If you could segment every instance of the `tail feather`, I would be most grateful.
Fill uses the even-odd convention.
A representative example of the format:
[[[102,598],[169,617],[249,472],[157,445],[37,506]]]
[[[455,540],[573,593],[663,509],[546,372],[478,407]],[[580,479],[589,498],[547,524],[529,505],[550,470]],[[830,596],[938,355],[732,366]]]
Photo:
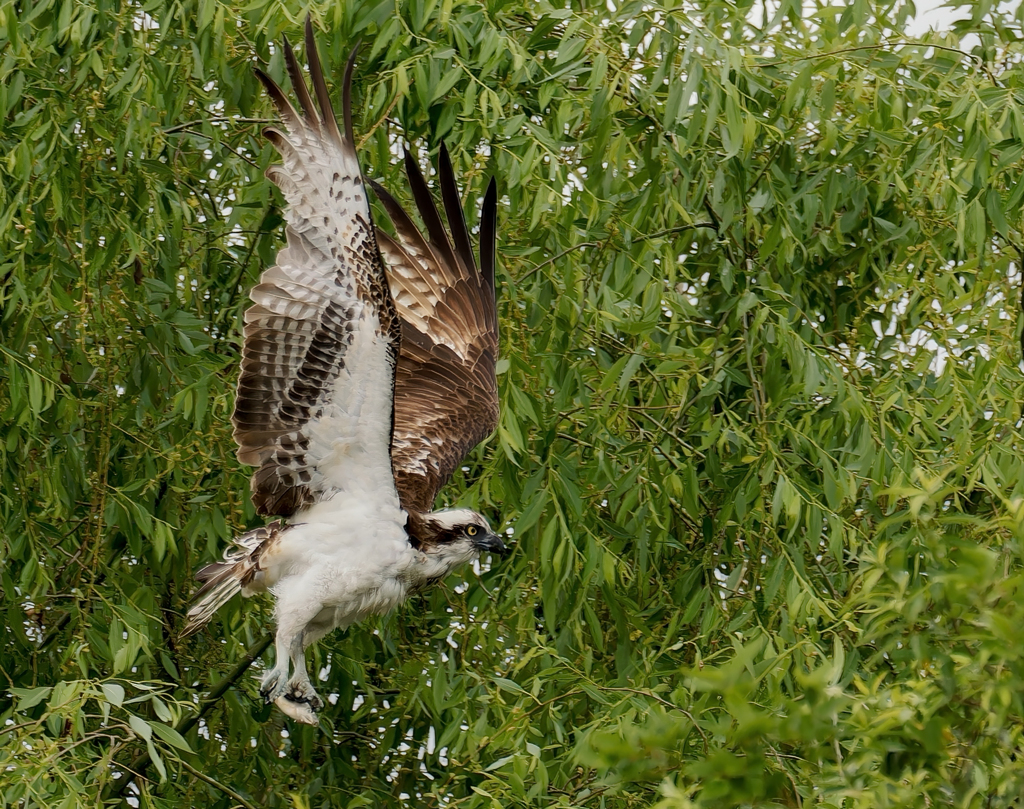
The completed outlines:
[[[217,562],[205,566],[195,573],[195,579],[201,583],[205,583],[216,577],[224,569],[232,567],[229,563]],[[203,587],[192,597],[198,598],[207,588]]]
[[[204,566],[194,576],[202,585],[193,596],[193,602],[187,614],[187,622],[180,637],[186,637],[198,631],[208,622],[215,612],[236,594],[244,591],[251,584],[261,570],[260,561],[267,548],[275,542],[285,527],[279,520],[268,525],[252,530],[234,539],[233,545],[226,550],[223,562],[217,562]]]

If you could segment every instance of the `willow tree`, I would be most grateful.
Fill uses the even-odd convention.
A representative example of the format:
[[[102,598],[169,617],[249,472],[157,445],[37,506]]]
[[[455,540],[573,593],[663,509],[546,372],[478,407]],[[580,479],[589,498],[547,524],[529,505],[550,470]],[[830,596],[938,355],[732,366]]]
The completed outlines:
[[[1019,20],[981,1],[946,36],[902,37],[910,2],[709,2],[663,8],[655,2],[332,3],[311,7],[335,88],[348,50],[361,37],[354,106],[364,172],[402,195],[401,144],[426,160],[446,141],[474,209],[490,174],[500,179],[501,425],[452,487],[463,503],[504,518],[516,550],[510,559],[457,576],[388,617],[327,638],[316,662],[331,702],[318,728],[294,727],[259,702],[256,673],[271,618],[268,602],[230,605],[199,637],[179,640],[193,569],[218,555],[231,535],[257,523],[228,429],[246,290],[282,243],[281,199],[262,176],[273,155],[259,131],[273,116],[252,72],[258,64],[284,84],[280,35],[297,39],[306,6],[279,3],[0,1],[0,439],[0,576],[8,615],[0,638],[1,802],[22,807],[93,806],[130,796],[140,806],[664,806],[1013,806],[1024,789],[1024,612],[1020,349],[1016,313],[1021,277],[1024,117]]]

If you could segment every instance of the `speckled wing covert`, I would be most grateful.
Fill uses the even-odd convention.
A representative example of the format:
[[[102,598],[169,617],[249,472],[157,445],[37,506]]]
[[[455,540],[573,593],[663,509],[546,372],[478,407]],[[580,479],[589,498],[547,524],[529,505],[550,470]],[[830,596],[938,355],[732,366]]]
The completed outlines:
[[[472,448],[494,431],[499,415],[495,369],[498,349],[498,328],[495,293],[496,187],[493,178],[484,197],[481,216],[479,266],[475,259],[450,159],[442,143],[439,164],[439,184],[452,239],[448,235],[415,159],[407,153],[404,164],[414,199],[427,233],[425,239],[396,200],[375,182],[368,181],[389,214],[398,238],[377,230],[378,243],[387,264],[390,287],[401,322],[401,344],[395,380],[394,421],[391,456],[395,480],[403,509],[429,513],[438,492]]]
[[[288,42],[284,41],[284,58],[301,110],[299,114],[271,78],[257,70],[283,121],[285,132],[271,126],[264,133],[281,154],[282,163],[267,170],[267,176],[280,188],[286,200],[287,244],[250,294],[254,305],[245,312],[243,360],[233,420],[240,462],[258,467],[252,479],[252,499],[259,514],[288,516],[344,487],[344,478],[356,472],[348,448],[357,443],[364,463],[387,464],[391,397],[400,328],[380,257],[352,135],[350,89],[355,52],[347,63],[343,94],[344,133],[338,129],[322,71],[309,18],[305,28],[306,55],[319,111],[314,104]],[[386,411],[369,419],[358,411],[362,402],[379,403]]]

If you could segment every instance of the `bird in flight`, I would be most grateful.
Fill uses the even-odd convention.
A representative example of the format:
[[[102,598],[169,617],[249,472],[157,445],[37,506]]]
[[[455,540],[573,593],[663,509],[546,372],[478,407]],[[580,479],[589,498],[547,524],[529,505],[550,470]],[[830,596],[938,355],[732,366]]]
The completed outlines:
[[[272,592],[276,599],[276,662],[263,678],[260,693],[294,719],[313,724],[323,703],[308,679],[304,649],[335,629],[387,611],[481,554],[507,551],[483,515],[465,508],[432,510],[439,490],[473,447],[494,431],[498,418],[496,374],[498,331],[495,297],[496,185],[492,177],[482,204],[479,258],[475,257],[449,155],[441,144],[438,177],[447,230],[414,158],[407,153],[404,166],[425,234],[386,190],[361,176],[351,122],[351,84],[356,52],[349,58],[343,82],[343,129],[337,126],[308,16],[304,36],[315,104],[288,41],[284,40],[284,57],[299,110],[264,72],[256,70],[284,124],[264,131],[282,158],[266,172],[286,198],[287,243],[250,293],[253,304],[245,313],[242,358],[233,421],[240,462],[256,467],[250,487],[258,514],[283,518],[237,537],[220,562],[203,567],[183,635],[198,631],[232,595]],[[366,186],[375,192],[392,222],[395,238],[373,226]]]

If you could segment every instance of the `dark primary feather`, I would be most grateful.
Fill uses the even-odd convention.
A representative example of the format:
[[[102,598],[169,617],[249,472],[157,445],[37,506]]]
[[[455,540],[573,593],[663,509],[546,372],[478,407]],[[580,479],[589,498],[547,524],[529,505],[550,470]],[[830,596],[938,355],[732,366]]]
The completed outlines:
[[[473,252],[470,238],[452,165],[446,145],[442,141],[439,151],[439,177],[443,203],[455,245],[456,255],[463,256],[472,256]]]
[[[428,186],[412,154],[407,151],[404,157],[406,173],[417,209],[425,225],[431,246],[439,255],[442,262],[458,275],[463,274],[459,271],[464,269],[459,264]],[[459,216],[461,216],[461,205],[459,205]]]
[[[495,180],[492,176],[485,194],[482,210],[480,229],[480,264],[481,274],[493,293],[496,294],[495,279],[496,254],[497,212],[497,189]]]
[[[387,263],[391,289],[402,324],[402,338],[395,380],[395,424],[391,451],[396,483],[403,507],[409,512],[430,512],[438,492],[473,447],[495,430],[499,416],[495,369],[498,347],[494,278],[496,227],[496,193],[493,179],[484,198],[481,226],[480,268],[475,260],[450,160],[443,146],[439,166],[439,184],[452,239],[448,236],[427,185],[415,161],[407,153],[405,162],[410,188],[429,237],[425,239],[393,197],[375,183],[370,182],[393,222],[398,240],[378,230],[378,241]]]

